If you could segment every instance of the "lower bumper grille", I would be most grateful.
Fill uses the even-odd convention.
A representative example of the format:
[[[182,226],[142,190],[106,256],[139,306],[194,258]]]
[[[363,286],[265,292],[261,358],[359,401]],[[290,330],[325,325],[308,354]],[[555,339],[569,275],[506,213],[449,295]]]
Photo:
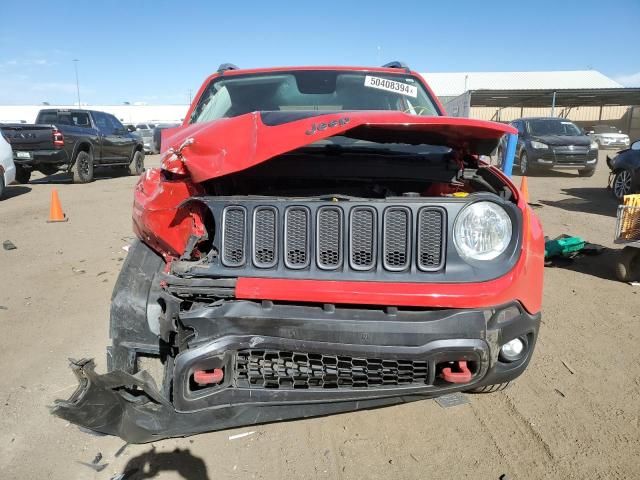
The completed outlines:
[[[414,385],[425,385],[428,380],[428,361],[402,360],[385,360],[373,358],[360,358],[347,356],[272,350],[242,350],[237,353],[235,365],[235,382],[237,387],[257,389],[362,389],[391,386]]]

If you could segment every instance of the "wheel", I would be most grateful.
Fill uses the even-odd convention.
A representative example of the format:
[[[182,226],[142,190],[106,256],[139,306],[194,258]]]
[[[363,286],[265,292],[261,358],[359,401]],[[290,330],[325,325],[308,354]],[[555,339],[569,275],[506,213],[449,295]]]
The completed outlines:
[[[624,247],[620,253],[619,253],[616,265],[616,276],[620,281],[627,282],[638,280],[640,280],[640,248],[630,247]]]
[[[488,385],[469,390],[468,393],[481,394],[498,392],[506,389],[512,382],[506,382],[504,383]]]
[[[144,153],[140,151],[136,151],[134,155],[132,160],[128,166],[129,174],[137,176],[141,175],[144,171]]]
[[[593,169],[586,169],[580,170],[578,171],[578,175],[581,177],[592,177],[595,173],[595,168]]]
[[[526,151],[523,151],[521,154],[519,163],[519,167],[521,175],[525,175],[529,173],[528,157]]]
[[[16,166],[16,171],[15,178],[18,183],[22,184],[26,184],[29,182],[31,174],[31,170],[25,168],[20,166]]]
[[[75,162],[72,169],[74,183],[88,183],[93,181],[94,173],[94,164],[92,155],[87,152],[82,151],[77,154]]]
[[[622,201],[623,197],[631,193],[632,185],[632,172],[626,169],[616,172],[613,182],[613,186],[612,191],[615,197],[620,201]]]

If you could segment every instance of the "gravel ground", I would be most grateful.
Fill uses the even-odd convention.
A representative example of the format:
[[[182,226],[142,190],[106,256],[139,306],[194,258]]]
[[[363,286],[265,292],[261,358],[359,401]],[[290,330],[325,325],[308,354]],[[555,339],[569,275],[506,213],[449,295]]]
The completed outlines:
[[[29,186],[10,186],[7,199],[0,203],[0,241],[11,240],[18,248],[10,251],[0,250],[0,325],[2,329],[0,392],[0,477],[7,479],[108,479],[128,471],[127,479],[146,478],[200,480],[226,478],[360,478],[497,479],[505,473],[509,478],[640,479],[640,348],[640,289],[614,280],[614,252],[582,258],[567,267],[546,269],[542,330],[534,358],[526,373],[511,388],[495,394],[470,396],[469,404],[443,409],[435,401],[421,401],[400,406],[314,419],[251,427],[141,445],[131,445],[115,457],[123,442],[117,438],[93,436],[49,415],[46,407],[56,398],[67,397],[75,387],[75,380],[67,365],[67,358],[96,357],[99,371],[105,368],[105,347],[108,342],[108,311],[111,292],[131,237],[132,188],[136,178],[107,174],[90,185],[73,185],[62,175],[44,178],[36,175]],[[603,154],[595,177],[579,178],[574,172],[529,178],[531,201],[543,205],[538,211],[547,235],[574,234],[613,249],[616,203],[605,189],[607,172]],[[46,224],[51,188],[56,187],[70,222],[60,224]],[[79,462],[89,462],[101,451],[106,468],[98,473]],[[149,157],[147,164],[157,164],[157,157]]]

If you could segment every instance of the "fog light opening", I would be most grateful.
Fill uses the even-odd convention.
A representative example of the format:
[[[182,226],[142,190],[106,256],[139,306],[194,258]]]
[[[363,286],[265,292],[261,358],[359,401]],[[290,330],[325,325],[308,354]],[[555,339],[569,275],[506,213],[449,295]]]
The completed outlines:
[[[526,339],[522,337],[518,337],[509,341],[502,346],[500,350],[500,360],[511,363],[521,359],[525,355],[526,351]]]

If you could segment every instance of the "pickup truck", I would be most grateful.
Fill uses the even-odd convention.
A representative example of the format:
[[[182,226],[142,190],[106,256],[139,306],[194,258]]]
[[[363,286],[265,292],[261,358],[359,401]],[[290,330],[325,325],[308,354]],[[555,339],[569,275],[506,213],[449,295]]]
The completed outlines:
[[[139,175],[144,169],[144,154],[142,140],[128,132],[114,116],[107,113],[80,109],[75,110],[45,109],[39,112],[35,124],[0,124],[2,134],[12,146],[16,168],[16,180],[20,183],[28,183],[33,170],[37,170],[46,175],[51,175],[59,171],[71,172],[75,183],[88,183],[94,179],[94,167],[126,167],[131,175]]]
[[[503,172],[480,159],[495,149],[503,135],[517,133],[512,126],[474,119],[445,117],[443,108],[420,75],[396,61],[381,68],[345,67],[295,67],[242,70],[225,63],[204,82],[181,127],[163,131],[161,167],[145,171],[133,193],[133,228],[136,235],[113,291],[107,373],[98,374],[91,359],[71,362],[80,385],[68,400],[58,400],[51,412],[69,422],[138,443],[232,427],[390,405],[462,391],[489,392],[501,389],[524,372],[533,354],[541,318],[544,235],[524,192],[519,190]]]

